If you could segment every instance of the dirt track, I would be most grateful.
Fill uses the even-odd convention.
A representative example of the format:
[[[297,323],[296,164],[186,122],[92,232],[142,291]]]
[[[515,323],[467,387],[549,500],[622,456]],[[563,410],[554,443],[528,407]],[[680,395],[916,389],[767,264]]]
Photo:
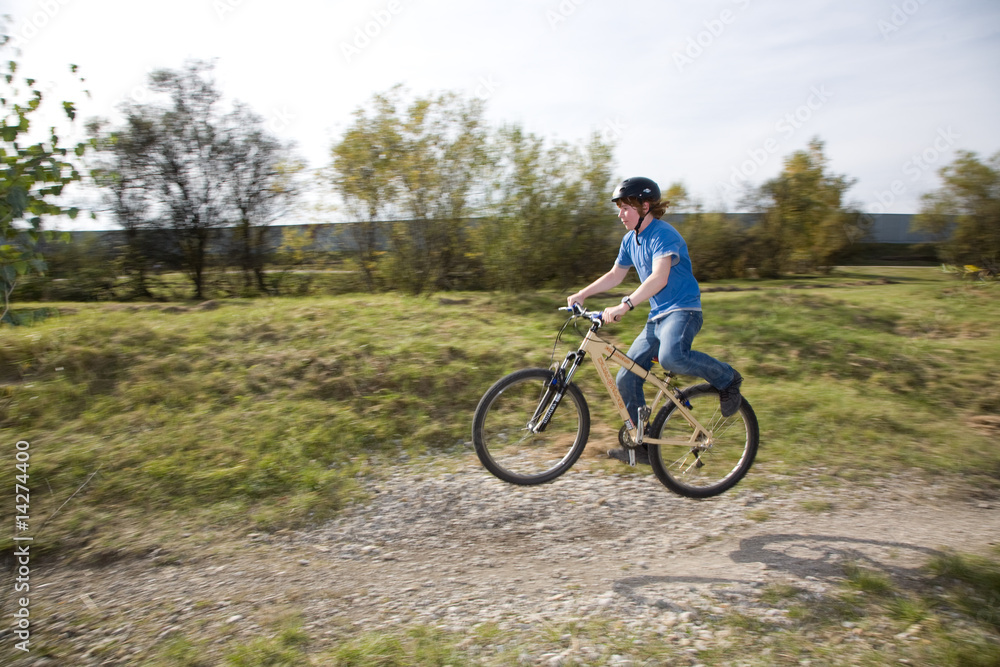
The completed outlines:
[[[846,483],[824,489],[805,480],[755,491],[745,484],[718,498],[697,502],[672,495],[650,475],[622,474],[586,459],[554,484],[518,488],[492,478],[470,453],[445,469],[432,463],[422,472],[407,470],[373,485],[374,499],[326,526],[309,531],[271,535],[251,533],[231,543],[213,543],[203,535],[189,535],[190,543],[103,567],[45,565],[37,569],[37,646],[56,646],[50,665],[65,664],[71,646],[74,664],[129,664],[158,653],[170,637],[215,641],[222,651],[230,640],[246,641],[271,632],[278,617],[297,613],[320,651],[359,630],[396,631],[409,624],[426,624],[462,632],[483,621],[526,633],[544,624],[604,614],[622,620],[630,630],[689,636],[694,623],[730,609],[778,621],[786,611],[761,601],[760,593],[768,585],[786,582],[820,594],[842,579],[847,560],[885,572],[903,587],[919,566],[942,548],[981,553],[1000,536],[1000,504],[960,498],[947,485],[928,486],[913,475],[879,480],[864,488]],[[531,659],[556,664],[561,657],[545,654]],[[711,644],[711,631],[698,635],[697,642]],[[768,480],[766,471],[754,469],[750,475]]]

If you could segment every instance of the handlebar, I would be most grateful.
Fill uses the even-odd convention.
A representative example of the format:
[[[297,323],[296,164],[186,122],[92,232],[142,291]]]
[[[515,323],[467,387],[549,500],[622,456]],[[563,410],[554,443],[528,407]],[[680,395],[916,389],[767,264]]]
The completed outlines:
[[[603,317],[603,311],[589,311],[583,308],[580,304],[574,303],[572,307],[559,307],[558,310],[571,313],[573,317],[577,317],[589,319],[592,323],[597,325],[598,328],[604,324]]]

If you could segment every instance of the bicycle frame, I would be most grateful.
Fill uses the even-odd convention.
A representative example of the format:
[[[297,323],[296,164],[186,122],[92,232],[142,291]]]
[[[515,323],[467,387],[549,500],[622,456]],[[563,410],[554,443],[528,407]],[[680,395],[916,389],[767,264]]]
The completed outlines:
[[[596,334],[599,324],[593,324],[576,352],[567,353],[556,378],[565,378],[565,385],[570,382],[588,354],[592,357],[600,379],[605,386],[636,445],[644,444],[691,447],[705,447],[712,442],[712,432],[704,427],[684,404],[675,395],[672,387],[649,371],[645,370],[612,344],[600,339]],[[681,416],[691,425],[693,432],[689,438],[646,438],[642,432],[644,419],[640,419],[638,424],[633,423],[611,372],[609,361],[642,378],[657,388],[657,393],[649,410],[649,414],[655,414],[664,399],[671,401]],[[543,429],[559,401],[554,399],[545,417],[536,429]]]

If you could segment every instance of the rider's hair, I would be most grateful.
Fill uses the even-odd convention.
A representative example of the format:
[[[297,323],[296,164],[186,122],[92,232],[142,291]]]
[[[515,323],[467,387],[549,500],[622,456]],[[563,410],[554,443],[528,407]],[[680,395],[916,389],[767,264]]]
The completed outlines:
[[[636,197],[625,197],[618,200],[619,204],[627,204],[641,212],[642,210],[642,203],[650,203],[649,211],[653,213],[654,218],[662,218],[669,206],[670,202],[662,199],[654,200],[641,200]]]

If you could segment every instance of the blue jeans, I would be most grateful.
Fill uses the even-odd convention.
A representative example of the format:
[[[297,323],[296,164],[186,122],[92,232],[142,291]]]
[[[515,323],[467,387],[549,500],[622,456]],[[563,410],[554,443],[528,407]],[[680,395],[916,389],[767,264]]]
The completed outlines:
[[[692,341],[703,325],[702,311],[678,310],[669,313],[664,317],[654,322],[647,322],[644,330],[635,340],[627,353],[628,357],[647,370],[651,369],[654,357],[658,357],[659,363],[667,370],[675,373],[703,378],[717,389],[724,389],[735,379],[736,371],[730,366],[706,354],[691,349]],[[646,406],[643,388],[644,380],[623,368],[617,373],[616,383],[633,421],[637,421],[639,407]]]

